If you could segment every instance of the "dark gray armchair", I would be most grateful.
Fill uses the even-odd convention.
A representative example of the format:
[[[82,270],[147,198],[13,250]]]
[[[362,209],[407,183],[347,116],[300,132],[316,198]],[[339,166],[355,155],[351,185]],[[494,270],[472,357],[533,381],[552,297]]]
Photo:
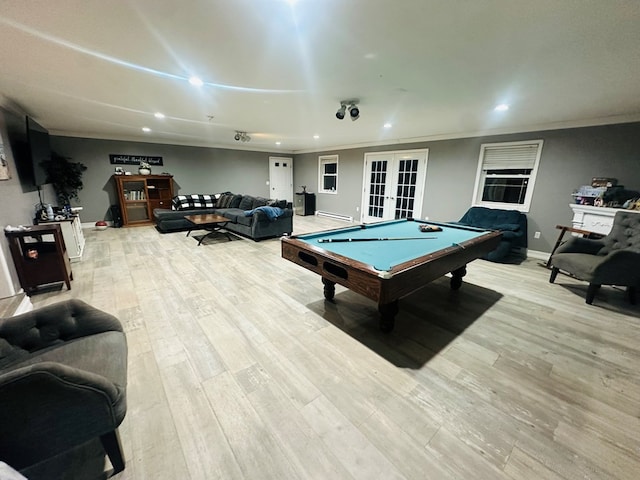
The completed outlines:
[[[607,236],[597,240],[578,237],[573,237],[555,251],[550,260],[552,268],[549,282],[554,283],[559,270],[566,271],[578,279],[589,282],[586,298],[586,304],[592,304],[596,293],[601,285],[611,285],[626,286],[629,300],[634,305],[636,301],[636,293],[640,283],[640,214],[621,210],[616,213],[611,231]]]
[[[116,473],[124,469],[124,461],[117,429],[126,414],[127,344],[120,322],[114,317],[79,300],[68,300],[17,316],[0,320],[0,460],[18,470],[22,470],[99,437]]]

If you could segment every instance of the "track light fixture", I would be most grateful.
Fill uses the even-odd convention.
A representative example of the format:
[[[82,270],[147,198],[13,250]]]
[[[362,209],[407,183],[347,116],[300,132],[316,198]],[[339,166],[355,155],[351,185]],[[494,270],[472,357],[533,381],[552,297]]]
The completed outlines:
[[[356,120],[360,117],[360,113],[358,105],[359,100],[347,100],[341,101],[341,105],[336,113],[336,117],[340,120],[344,119],[346,115],[346,111],[348,110],[352,121]]]
[[[251,137],[247,134],[247,132],[240,131],[236,131],[234,138],[237,141],[247,142],[251,141]]]

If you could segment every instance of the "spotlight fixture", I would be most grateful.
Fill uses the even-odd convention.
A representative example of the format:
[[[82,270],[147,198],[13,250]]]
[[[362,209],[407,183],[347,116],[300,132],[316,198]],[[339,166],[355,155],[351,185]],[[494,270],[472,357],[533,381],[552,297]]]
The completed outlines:
[[[247,132],[240,131],[236,131],[234,138],[237,141],[247,142],[251,141],[251,137],[247,134]]]
[[[358,119],[360,115],[358,104],[359,100],[355,100],[345,100],[340,102],[341,106],[336,113],[336,118],[341,119],[339,120],[345,119],[347,109],[353,122]]]
[[[352,122],[353,121],[357,120],[359,118],[360,114],[359,108],[354,104],[353,104],[349,106],[349,111]]]

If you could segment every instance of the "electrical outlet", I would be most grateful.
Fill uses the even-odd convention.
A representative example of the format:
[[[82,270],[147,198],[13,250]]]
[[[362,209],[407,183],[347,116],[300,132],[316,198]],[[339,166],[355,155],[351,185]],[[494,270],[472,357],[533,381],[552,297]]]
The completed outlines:
[[[358,206],[356,206],[356,212],[359,212],[360,211],[360,207]]]
[[[539,239],[541,235],[541,232],[540,231],[536,231],[534,234],[534,238],[537,239]]]

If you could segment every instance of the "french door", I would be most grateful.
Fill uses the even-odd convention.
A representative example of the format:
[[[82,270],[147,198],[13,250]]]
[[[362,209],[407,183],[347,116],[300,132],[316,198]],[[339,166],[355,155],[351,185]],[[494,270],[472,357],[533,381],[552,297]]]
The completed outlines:
[[[364,188],[361,212],[361,222],[366,223],[387,220],[413,217],[420,219],[423,201],[428,149],[390,152],[366,153],[364,163]]]

